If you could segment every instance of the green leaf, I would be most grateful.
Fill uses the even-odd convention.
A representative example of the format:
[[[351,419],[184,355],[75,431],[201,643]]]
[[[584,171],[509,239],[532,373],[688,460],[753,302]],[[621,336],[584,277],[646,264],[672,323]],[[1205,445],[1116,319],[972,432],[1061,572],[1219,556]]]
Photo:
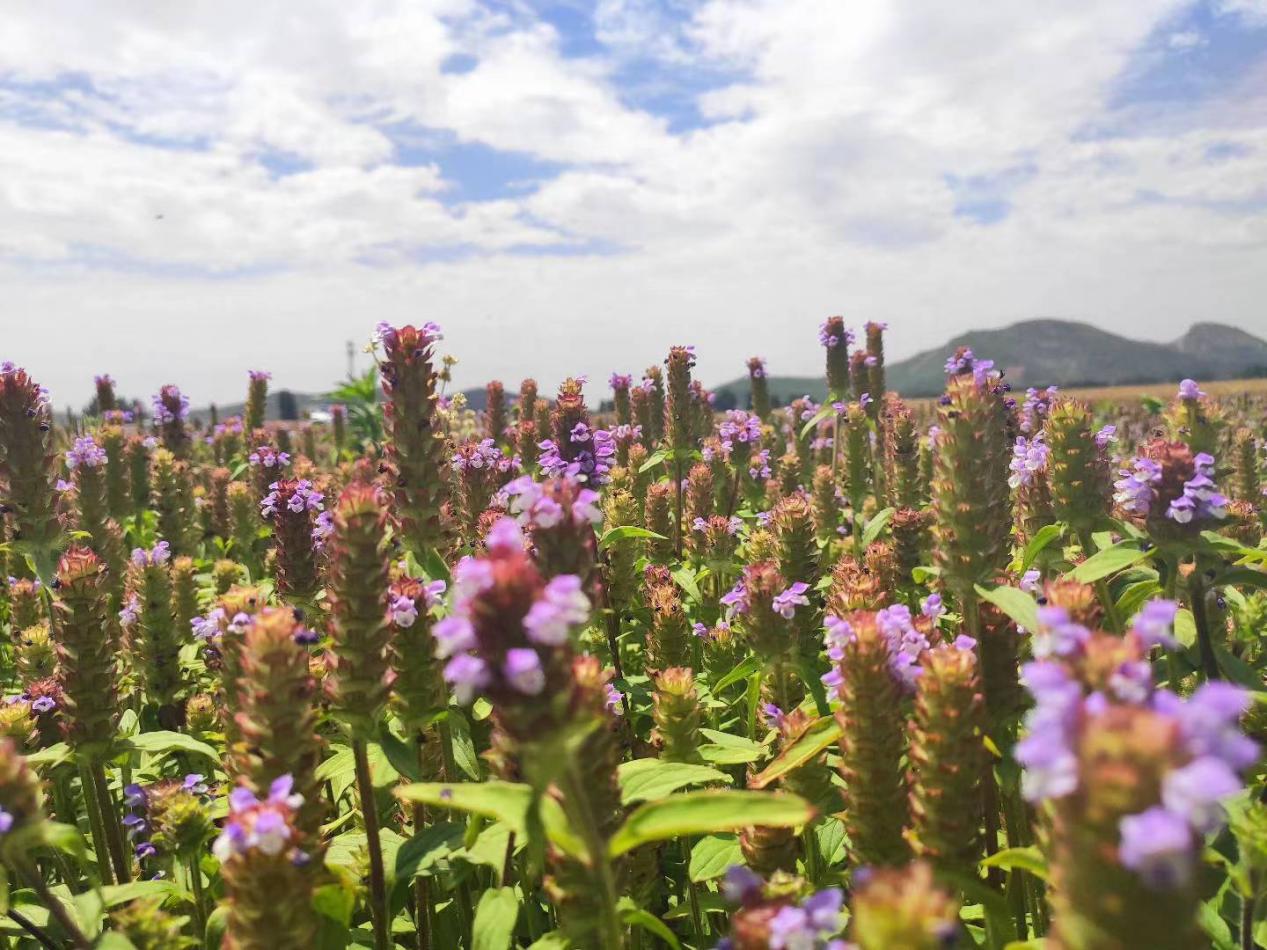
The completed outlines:
[[[519,904],[514,887],[501,887],[484,891],[479,900],[472,929],[472,950],[509,950],[519,911]]]
[[[705,761],[715,764],[738,764],[756,761],[766,754],[763,746],[747,738],[709,729],[701,729],[701,734],[711,742],[700,747],[700,752]]]
[[[764,664],[759,656],[751,655],[743,660],[714,684],[712,686],[712,692],[717,693],[733,683],[745,680],[754,673],[762,669]]]
[[[610,529],[603,534],[599,541],[599,547],[604,548],[614,541],[645,538],[659,540],[669,540],[663,536],[646,528],[630,525],[622,525]]]
[[[1020,569],[1023,572],[1028,569],[1038,555],[1055,540],[1064,534],[1064,526],[1060,524],[1049,524],[1040,529],[1028,543],[1023,551]]]
[[[672,577],[685,592],[697,603],[703,601],[697,584],[696,575],[690,567],[683,565],[672,572]]]
[[[470,735],[469,725],[464,712],[456,708],[451,708],[444,727],[448,730],[455,764],[467,777],[477,782],[482,779],[480,762]]]
[[[426,871],[430,871],[441,858],[462,847],[464,839],[464,827],[456,822],[440,821],[428,825],[423,831],[407,840],[397,852],[395,874],[397,881],[408,881]]]
[[[528,950],[571,950],[572,944],[561,932],[556,930],[548,932],[529,946]]]
[[[338,883],[330,883],[316,888],[313,893],[312,905],[316,912],[345,928],[350,926],[356,902],[356,892]]]
[[[820,408],[816,414],[804,424],[799,436],[799,440],[804,440],[809,434],[815,430],[819,423],[835,414],[835,410],[829,401]]]
[[[689,877],[692,882],[701,883],[721,877],[732,866],[743,863],[742,852],[736,835],[732,834],[706,835],[690,845]]]
[[[1018,625],[1033,633],[1037,628],[1037,603],[1031,595],[1016,588],[1005,586],[988,589],[976,584],[975,588],[977,595],[997,607]]]
[[[382,752],[393,767],[402,777],[412,781],[421,781],[423,777],[416,751],[389,730],[388,724],[384,721],[380,725],[377,737],[377,743]]]
[[[528,784],[493,781],[478,783],[415,783],[403,786],[394,792],[401,801],[462,811],[505,822],[514,831],[521,834],[525,827],[525,816],[532,797],[532,789]]]
[[[451,577],[449,567],[440,553],[435,548],[429,548],[426,552],[423,567],[428,578],[432,580],[441,580],[450,581]]]
[[[1018,869],[1026,871],[1043,881],[1048,881],[1048,871],[1047,862],[1038,848],[1032,846],[1005,849],[989,856],[980,862],[980,866],[985,868],[996,867],[1007,869]]]
[[[1150,578],[1128,584],[1123,590],[1116,603],[1118,615],[1128,619],[1134,616],[1145,602],[1156,593],[1160,593],[1161,587],[1155,579]]]
[[[860,545],[864,548],[877,538],[892,518],[895,511],[894,507],[888,507],[875,514],[866,524],[861,536]]]
[[[652,454],[642,465],[639,470],[639,474],[645,474],[664,462],[668,454],[665,450],[662,449]]]
[[[842,730],[834,716],[825,716],[812,723],[802,737],[781,752],[761,773],[749,780],[748,787],[757,790],[764,789],[782,776],[812,760],[839,740]]]
[[[681,950],[681,944],[676,936],[661,920],[635,904],[630,897],[622,897],[618,903],[618,907],[622,921],[628,925],[639,927],[653,934],[666,944],[673,950]]]
[[[1147,551],[1142,550],[1132,541],[1123,541],[1099,551],[1077,566],[1069,575],[1072,579],[1081,583],[1091,583],[1105,578],[1152,556],[1154,549]]]
[[[29,765],[52,769],[64,763],[74,761],[74,752],[66,742],[60,742],[27,755],[26,760]]]
[[[620,764],[617,769],[622,805],[629,805],[635,802],[663,799],[683,787],[716,783],[730,784],[732,780],[728,774],[703,765],[673,762],[650,758],[643,758]]]
[[[609,856],[616,857],[642,844],[684,836],[737,830],[747,826],[794,827],[808,823],[816,815],[812,806],[802,798],[791,794],[747,791],[701,791],[674,796],[642,805],[631,813],[609,841]]]
[[[222,903],[208,916],[204,944],[205,950],[221,950],[227,928],[229,907]]]
[[[1175,639],[1185,648],[1193,646],[1196,642],[1197,634],[1195,620],[1190,609],[1182,608],[1176,614],[1173,627]]]
[[[1267,589],[1267,572],[1247,567],[1237,567],[1228,570],[1219,575],[1216,583],[1221,586],[1246,587],[1261,589]]]
[[[220,753],[211,746],[192,737],[181,733],[170,731],[155,731],[136,735],[126,741],[133,749],[159,756],[174,752],[181,752],[204,757],[217,767],[220,763]]]

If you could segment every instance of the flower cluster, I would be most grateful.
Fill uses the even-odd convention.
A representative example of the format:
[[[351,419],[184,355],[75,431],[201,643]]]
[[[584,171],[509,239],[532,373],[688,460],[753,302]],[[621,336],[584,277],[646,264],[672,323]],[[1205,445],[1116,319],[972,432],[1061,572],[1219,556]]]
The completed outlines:
[[[1052,404],[1060,394],[1057,386],[1050,386],[1042,391],[1032,387],[1026,390],[1026,395],[1020,410],[1020,431],[1026,435],[1032,435],[1040,431]]]
[[[131,554],[131,562],[138,567],[142,567],[167,564],[171,558],[171,549],[167,541],[159,541],[151,549],[135,548]]]
[[[389,599],[388,614],[390,621],[398,627],[409,628],[416,622],[419,613],[415,597],[400,594]],[[447,587],[445,580],[436,580],[423,585],[424,605],[429,609],[439,604]]]
[[[519,524],[507,517],[492,525],[485,542],[487,558],[464,558],[453,571],[453,603],[450,615],[437,623],[433,630],[438,657],[448,661],[443,672],[459,702],[468,705],[481,690],[495,696],[537,696],[546,686],[545,661],[552,650],[566,645],[571,631],[588,620],[591,605],[581,589],[580,577],[562,574],[545,583],[527,557]],[[518,616],[488,617],[489,601],[509,600]]]
[[[71,449],[67,451],[65,456],[67,465],[71,470],[81,467],[94,468],[104,466],[108,460],[105,450],[99,446],[92,436],[82,436],[76,438]]]
[[[293,865],[304,865],[310,857],[292,843],[300,835],[294,825],[295,813],[304,803],[303,796],[293,792],[294,780],[288,773],[271,782],[268,798],[261,802],[248,788],[238,787],[229,794],[229,817],[213,845],[213,854],[224,863],[236,856],[256,852],[271,857],[286,855]]]
[[[256,465],[271,469],[275,468],[280,469],[290,464],[291,460],[289,453],[278,450],[269,445],[261,445],[250,453],[248,460],[252,465]]]
[[[609,430],[593,429],[586,422],[577,422],[567,437],[570,444],[566,451],[562,451],[554,439],[546,439],[537,444],[541,452],[538,462],[543,472],[551,477],[566,476],[575,478],[597,485],[603,484],[612,466],[612,460],[616,453],[615,439]]]
[[[775,612],[786,619],[792,619],[795,615],[798,606],[808,606],[810,602],[806,594],[810,586],[804,582],[795,582],[779,594],[775,596],[772,603]]]
[[[160,425],[169,425],[175,423],[182,422],[187,418],[190,405],[189,397],[182,393],[178,387],[172,384],[168,384],[161,387],[159,391],[151,397],[151,402],[154,418]]]
[[[1181,525],[1225,518],[1228,499],[1218,491],[1214,483],[1215,458],[1205,452],[1193,454],[1183,445],[1155,442],[1146,446],[1146,454],[1132,459],[1115,484],[1116,493],[1114,499],[1125,513],[1147,518],[1164,518]]]
[[[916,683],[922,672],[918,659],[930,646],[927,636],[917,627],[908,607],[898,604],[875,612],[875,622],[886,644],[889,657],[889,670],[896,682],[909,692],[914,690]],[[824,640],[828,657],[832,664],[832,669],[821,677],[830,699],[838,698],[843,681],[839,663],[844,657],[844,648],[856,639],[851,621],[832,615],[825,617],[826,632]],[[968,645],[972,639],[963,637]]]
[[[1183,495],[1170,502],[1166,516],[1181,524],[1186,524],[1194,520],[1221,519],[1226,517],[1227,498],[1218,492],[1213,481],[1215,459],[1207,453],[1199,453],[1193,457],[1195,474],[1183,484]]]
[[[277,513],[280,506],[284,505],[289,512],[300,513],[305,511],[324,512],[324,494],[315,489],[311,481],[305,478],[286,485],[280,482],[274,482],[269,485],[270,492],[260,503],[261,516],[271,520]]]
[[[519,470],[519,458],[505,455],[491,437],[478,442],[468,442],[458,447],[451,459],[451,465],[454,471],[461,473],[472,471],[494,471],[505,474]]]
[[[1048,615],[1039,621],[1053,625],[1044,651],[1034,650],[1039,659],[1026,665],[1022,676],[1036,703],[1027,719],[1028,735],[1017,745],[1016,756],[1024,767],[1023,793],[1030,801],[1061,800],[1078,790],[1091,763],[1082,750],[1083,739],[1100,724],[1110,722],[1115,710],[1128,709],[1143,717],[1130,733],[1143,735],[1154,729],[1176,738],[1164,742],[1165,760],[1143,763],[1160,774],[1158,800],[1119,818],[1118,860],[1153,888],[1170,889],[1189,882],[1197,856],[1198,837],[1214,830],[1222,823],[1221,801],[1241,788],[1240,774],[1256,762],[1259,747],[1241,732],[1238,722],[1249,706],[1249,694],[1237,687],[1217,681],[1202,684],[1188,700],[1153,685],[1149,667],[1138,651],[1168,638],[1175,605],[1164,602],[1142,610],[1125,642],[1118,638],[1092,634],[1064,617]],[[1081,680],[1099,671],[1101,682]],[[1112,669],[1103,677],[1106,657]]]
[[[1030,486],[1038,474],[1047,468],[1050,452],[1040,433],[1029,440],[1023,436],[1017,436],[1014,445],[1010,467],[1009,485],[1014,488]]]
[[[548,491],[546,486],[525,475],[509,483],[502,491],[506,497],[508,510],[522,526],[534,529],[547,529],[555,527],[568,518],[577,526],[596,525],[602,522],[602,513],[598,506],[599,494],[595,491],[577,484],[573,486],[572,500],[567,512],[555,496],[561,493]]]
[[[852,344],[854,339],[853,332],[844,326],[843,316],[828,317],[820,326],[819,333],[819,343],[827,349],[846,348]]]

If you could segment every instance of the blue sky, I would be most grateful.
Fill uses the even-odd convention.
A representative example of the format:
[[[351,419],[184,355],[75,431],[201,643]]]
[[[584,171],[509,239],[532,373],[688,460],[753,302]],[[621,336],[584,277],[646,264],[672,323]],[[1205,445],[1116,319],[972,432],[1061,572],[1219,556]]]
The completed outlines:
[[[462,384],[533,374],[549,385],[567,373],[641,370],[677,341],[697,344],[706,381],[737,376],[747,355],[765,354],[775,372],[817,372],[814,328],[826,313],[891,322],[890,353],[902,357],[968,328],[1043,316],[1083,319],[1153,340],[1175,337],[1198,319],[1267,331],[1267,8],[1262,0],[1070,0],[1056,8],[1027,1],[975,10],[900,0],[412,0],[308,3],[302,19],[283,1],[158,9],[108,0],[85,8],[74,23],[38,4],[16,7],[0,42],[0,290],[6,297],[4,344],[68,402],[85,399],[94,373],[108,370],[138,394],[178,376],[196,401],[233,399],[249,366],[266,365],[285,386],[320,390],[342,372],[344,339],[364,340],[378,319],[436,319],[445,325]]]

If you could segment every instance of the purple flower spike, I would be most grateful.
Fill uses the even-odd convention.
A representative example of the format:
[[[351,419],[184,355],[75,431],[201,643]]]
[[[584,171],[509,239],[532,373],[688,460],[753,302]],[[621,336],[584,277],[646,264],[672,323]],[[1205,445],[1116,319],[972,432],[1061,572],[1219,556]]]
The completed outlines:
[[[1158,890],[1171,890],[1186,883],[1192,874],[1194,859],[1194,845],[1193,834],[1186,820],[1165,808],[1156,806],[1139,814],[1123,818],[1120,823],[1121,842],[1118,854],[1123,865],[1137,872],[1148,885]]]

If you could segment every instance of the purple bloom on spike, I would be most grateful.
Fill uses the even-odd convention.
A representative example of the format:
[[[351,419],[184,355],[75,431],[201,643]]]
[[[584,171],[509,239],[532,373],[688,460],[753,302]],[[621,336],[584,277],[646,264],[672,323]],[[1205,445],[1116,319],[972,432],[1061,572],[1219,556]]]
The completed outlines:
[[[510,685],[519,692],[528,695],[538,695],[545,687],[545,677],[540,660],[535,650],[528,648],[514,648],[507,651],[503,672]]]
[[[1185,819],[1162,807],[1153,807],[1139,814],[1125,817],[1120,822],[1121,841],[1118,854],[1123,865],[1137,872],[1148,885],[1159,890],[1170,890],[1183,885],[1190,879],[1194,861],[1194,847],[1193,834]]]
[[[1195,400],[1203,397],[1207,394],[1201,390],[1195,380],[1189,378],[1185,378],[1179,383],[1178,398],[1186,400]]]
[[[796,607],[809,605],[809,601],[805,594],[809,587],[805,582],[795,582],[785,590],[773,598],[772,606],[775,612],[786,619],[792,619],[795,615]]]

